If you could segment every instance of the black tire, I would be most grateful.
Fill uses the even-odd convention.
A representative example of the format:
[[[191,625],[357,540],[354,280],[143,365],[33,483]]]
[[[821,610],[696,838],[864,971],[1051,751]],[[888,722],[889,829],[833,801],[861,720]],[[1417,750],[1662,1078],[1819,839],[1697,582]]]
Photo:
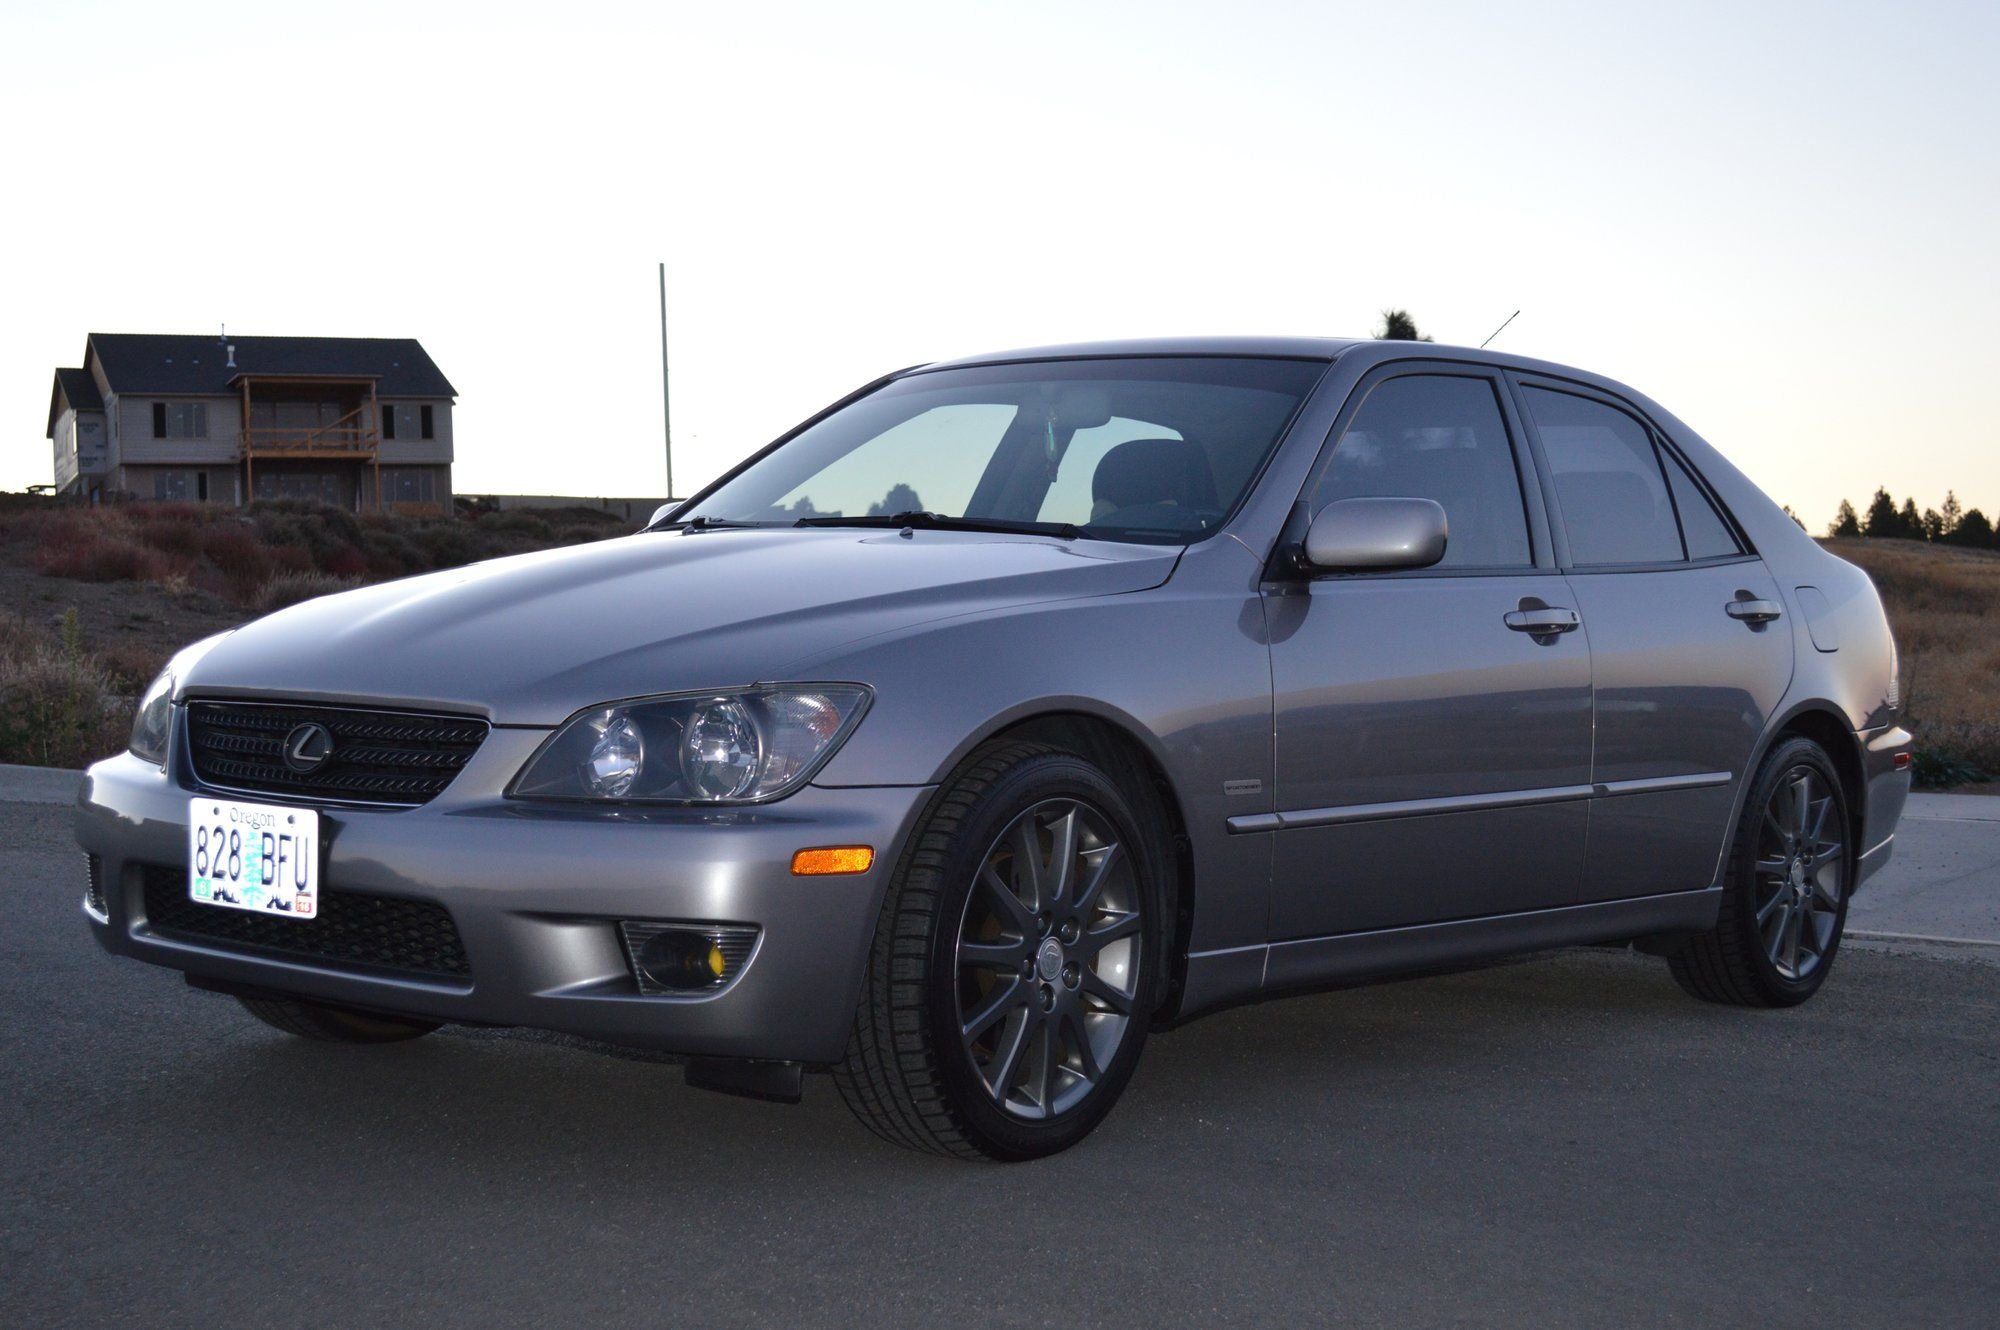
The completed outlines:
[[[378,1014],[288,997],[257,998],[240,996],[238,1000],[245,1010],[264,1023],[292,1035],[311,1040],[352,1044],[376,1044],[405,1041],[426,1035],[438,1029],[441,1023]]]
[[[1101,1122],[1123,1090],[1141,1053],[1163,978],[1164,866],[1160,821],[1151,802],[1135,800],[1101,770],[1077,755],[1036,743],[1001,741],[977,749],[942,786],[887,889],[849,1047],[834,1076],[844,1100],[865,1125],[889,1141],[918,1150],[971,1159],[1021,1160],[1051,1155],[1078,1142]],[[1131,847],[1121,895],[1138,902],[1135,941],[1121,955],[1138,959],[1114,1052],[1102,1059],[1078,1046],[1092,1042],[1083,1016],[1065,1026],[1065,1013],[1086,1012],[1100,1030],[1111,1009],[1091,1008],[1103,952],[1069,937],[1076,964],[1061,966],[1059,982],[1030,969],[1051,939],[1040,913],[1033,917],[1042,939],[1023,926],[1019,945],[1007,938],[992,945],[1022,947],[1021,990],[1038,992],[1039,1016],[1018,998],[1003,1028],[1053,1031],[1042,1067],[1053,1065],[1076,1101],[1059,1107],[1048,1070],[1041,1071],[1041,1117],[1027,1120],[1007,1096],[1012,1073],[994,1072],[1003,1085],[996,1091],[985,1079],[999,1055],[980,1065],[972,1036],[961,1036],[961,1004],[967,997],[969,967],[958,947],[974,916],[975,882],[1019,823],[1034,831],[1039,810],[1069,808],[1098,815],[1115,833],[1117,850]],[[1094,905],[1080,905],[1086,939],[1094,937]],[[1015,984],[1008,972],[996,970],[993,987]],[[1030,1035],[1016,1036],[1025,1063]],[[1073,981],[1070,970],[1086,965],[1090,973]]]
[[[1673,976],[1687,993],[1706,1002],[1753,1007],[1790,1007],[1808,1000],[1825,981],[1836,958],[1858,861],[1845,790],[1825,750],[1807,738],[1791,738],[1776,746],[1757,771],[1732,838],[1718,922],[1711,931],[1690,937],[1666,957]],[[1821,865],[1838,868],[1838,905],[1824,906],[1821,918],[1831,917],[1831,931],[1808,972],[1788,975],[1759,924],[1759,908],[1784,907],[1771,896],[1786,889],[1771,874],[1759,875],[1759,846],[1771,847],[1773,799],[1808,773],[1830,803],[1825,815],[1826,835],[1836,839]],[[1790,968],[1799,969],[1799,953],[1794,949]]]

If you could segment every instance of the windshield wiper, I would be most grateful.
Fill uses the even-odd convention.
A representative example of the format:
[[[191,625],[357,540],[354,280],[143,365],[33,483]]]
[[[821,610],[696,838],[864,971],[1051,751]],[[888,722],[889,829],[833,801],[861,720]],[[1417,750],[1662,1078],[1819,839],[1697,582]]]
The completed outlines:
[[[683,523],[676,524],[684,534],[703,531],[729,529],[751,529],[771,527],[778,525],[777,523],[702,516],[697,516]],[[659,529],[671,529],[670,525]]]
[[[923,510],[911,510],[889,515],[826,516],[802,518],[793,524],[800,527],[920,528],[1053,536],[1063,539],[1095,539],[1095,535],[1069,523],[1046,522],[947,516]]]

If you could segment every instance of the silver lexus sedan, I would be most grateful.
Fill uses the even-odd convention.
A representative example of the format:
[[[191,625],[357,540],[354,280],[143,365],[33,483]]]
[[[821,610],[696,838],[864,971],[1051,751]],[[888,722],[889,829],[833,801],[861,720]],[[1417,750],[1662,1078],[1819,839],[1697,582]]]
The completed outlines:
[[[92,767],[79,808],[91,929],[109,952],[173,968],[292,1035],[356,1043],[412,1038],[449,1022],[538,1028],[682,1055],[697,1086],[795,1101],[807,1071],[827,1070],[856,1115],[890,1141],[951,1155],[1023,1160],[1074,1145],[1110,1112],[1152,1032],[1234,1003],[1575,943],[1628,943],[1663,958],[1686,991],[1709,1002],[1784,1008],[1811,997],[1834,966],[1850,896],[1887,860],[1910,778],[1893,643],[1871,582],[1817,545],[1733,466],[1655,402],[1593,374],[1521,358],[1403,341],[1192,339],[1042,348],[919,367],[867,384],[628,538],[496,561],[314,600],[186,648],[144,695],[127,752]]]

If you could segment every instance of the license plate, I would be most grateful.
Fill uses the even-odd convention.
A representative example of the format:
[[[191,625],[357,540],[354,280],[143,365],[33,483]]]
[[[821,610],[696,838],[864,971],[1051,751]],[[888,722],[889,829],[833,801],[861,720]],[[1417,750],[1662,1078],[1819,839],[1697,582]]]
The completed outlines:
[[[319,901],[318,813],[314,810],[198,797],[189,803],[189,893],[193,900],[206,904],[270,914],[285,920],[306,921],[316,917]]]

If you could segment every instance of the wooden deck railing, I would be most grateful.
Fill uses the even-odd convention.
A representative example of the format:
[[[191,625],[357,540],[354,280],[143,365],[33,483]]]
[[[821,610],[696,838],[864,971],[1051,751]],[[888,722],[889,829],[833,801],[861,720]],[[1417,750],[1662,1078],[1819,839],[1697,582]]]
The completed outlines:
[[[246,428],[243,438],[245,455],[279,455],[295,457],[328,457],[355,458],[372,456],[379,448],[380,434],[372,420],[369,408],[364,406],[326,425],[308,428]]]

